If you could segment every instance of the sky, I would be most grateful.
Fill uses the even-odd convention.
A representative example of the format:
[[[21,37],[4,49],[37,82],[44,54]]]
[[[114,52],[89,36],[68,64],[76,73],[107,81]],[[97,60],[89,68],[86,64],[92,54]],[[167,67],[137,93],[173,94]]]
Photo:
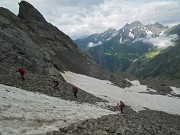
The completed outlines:
[[[166,26],[172,26],[180,23],[180,0],[26,0],[42,13],[46,20],[56,26],[62,31],[71,37],[79,36],[79,37],[96,33],[101,33],[105,31],[109,28],[114,28],[118,30],[123,27],[126,23],[130,23],[137,20],[142,22],[144,24],[149,24],[153,23],[158,22]],[[18,3],[22,0],[0,0],[0,7],[9,8],[13,13],[18,14]]]

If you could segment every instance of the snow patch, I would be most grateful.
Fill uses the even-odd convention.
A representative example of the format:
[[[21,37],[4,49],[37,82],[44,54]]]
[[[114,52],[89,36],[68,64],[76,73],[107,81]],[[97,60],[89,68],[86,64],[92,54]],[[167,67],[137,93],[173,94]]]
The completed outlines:
[[[134,38],[135,36],[136,35],[131,32],[129,32],[128,36]]]
[[[120,33],[120,43],[122,43],[122,35]]]
[[[164,31],[163,31],[158,35],[160,36],[164,34]]]
[[[142,109],[147,108],[154,110],[163,111],[172,114],[176,114],[180,115],[180,108],[179,103],[180,105],[180,99],[176,97],[170,97],[162,95],[160,95],[150,94],[147,89],[149,89],[144,85],[140,85],[139,81],[135,80],[136,81],[130,81],[133,85],[134,86],[124,88],[124,89],[113,85],[110,81],[105,80],[101,80],[78,74],[70,72],[66,72],[62,74],[65,80],[70,83],[98,97],[108,100],[112,105],[116,105],[120,100],[122,100],[133,109],[136,111],[144,110]],[[152,89],[151,91],[157,91]]]
[[[104,115],[113,114],[115,113],[105,109],[104,109],[94,105],[88,104],[79,104],[75,102],[72,102],[49,96],[42,94],[30,92],[13,87],[7,86],[0,84],[0,133],[5,134],[11,134],[15,135],[26,134],[40,134],[48,132],[48,131],[57,130],[61,127],[66,126],[74,122],[78,122],[78,121],[87,119],[100,117]]]
[[[111,37],[107,39],[105,40],[107,41],[112,39],[112,37]]]
[[[136,62],[137,60],[136,58],[132,63]]]
[[[152,38],[152,33],[153,35],[152,31],[151,31],[147,29],[146,30],[146,35],[147,33],[146,38]]]
[[[113,34],[110,38],[106,39],[106,41],[110,40],[118,34],[117,32]]]
[[[180,88],[173,87],[169,87],[174,91],[171,93],[178,95],[180,95]]]

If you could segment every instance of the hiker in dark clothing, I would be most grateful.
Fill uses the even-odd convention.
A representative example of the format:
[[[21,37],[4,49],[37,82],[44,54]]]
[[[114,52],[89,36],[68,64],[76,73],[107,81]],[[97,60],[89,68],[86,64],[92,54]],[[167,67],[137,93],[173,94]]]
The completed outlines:
[[[26,71],[22,68],[20,68],[16,71],[20,73],[22,80],[25,80],[24,76],[25,72]]]
[[[75,98],[77,98],[78,88],[74,86],[73,85],[73,90]]]
[[[124,102],[120,101],[120,105],[119,105],[121,112],[122,114],[123,112],[123,110],[125,106]]]
[[[53,88],[58,89],[60,88],[58,88],[59,82],[60,81],[55,80],[53,82],[54,84]]]

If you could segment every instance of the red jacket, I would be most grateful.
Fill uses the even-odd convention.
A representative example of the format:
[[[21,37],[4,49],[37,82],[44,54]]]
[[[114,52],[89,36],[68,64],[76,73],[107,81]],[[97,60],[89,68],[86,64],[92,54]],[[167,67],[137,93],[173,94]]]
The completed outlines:
[[[18,71],[21,75],[25,74],[25,72],[23,68],[19,68]]]

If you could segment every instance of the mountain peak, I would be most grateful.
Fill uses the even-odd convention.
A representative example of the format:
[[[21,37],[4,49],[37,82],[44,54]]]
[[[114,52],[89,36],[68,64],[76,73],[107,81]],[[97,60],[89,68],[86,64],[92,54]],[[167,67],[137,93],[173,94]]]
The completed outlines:
[[[152,25],[154,25],[158,27],[164,28],[164,26],[158,22],[157,22]]]
[[[112,27],[110,28],[106,31],[103,33],[112,33],[117,32],[115,31],[117,30]]]
[[[141,25],[143,24],[139,21],[135,21],[130,24],[131,25]]]
[[[139,21],[135,21],[129,24],[127,22],[126,25],[125,24],[124,28],[131,28],[139,26],[143,26],[143,24]]]
[[[19,12],[18,17],[23,20],[30,21],[45,22],[46,22],[46,21],[42,14],[33,6],[29,3],[25,1],[21,1],[19,4]]]

